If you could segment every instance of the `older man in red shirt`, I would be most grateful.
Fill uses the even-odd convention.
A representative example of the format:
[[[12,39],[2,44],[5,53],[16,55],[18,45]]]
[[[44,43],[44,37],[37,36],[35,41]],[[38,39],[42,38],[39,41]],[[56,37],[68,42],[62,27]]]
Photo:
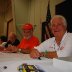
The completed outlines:
[[[23,25],[22,28],[24,34],[24,38],[23,38],[18,46],[11,46],[3,50],[3,52],[18,52],[19,51],[23,53],[30,53],[31,51],[34,47],[34,46],[38,46],[39,45],[39,41],[37,37],[33,36],[33,28],[32,24],[28,23],[27,23]]]
[[[27,23],[23,25],[22,28],[24,35],[24,37],[21,41],[18,47],[22,53],[30,53],[30,51],[35,47],[33,46],[38,46],[39,45],[39,41],[37,37],[33,36],[33,28],[32,24],[28,23]]]

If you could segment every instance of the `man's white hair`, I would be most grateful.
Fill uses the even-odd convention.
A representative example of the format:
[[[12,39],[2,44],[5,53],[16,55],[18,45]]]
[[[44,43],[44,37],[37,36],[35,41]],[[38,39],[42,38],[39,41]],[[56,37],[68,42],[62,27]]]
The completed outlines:
[[[67,22],[64,16],[60,15],[57,15],[53,16],[53,17],[50,22],[52,26],[52,22],[54,18],[58,18],[62,19],[64,26],[67,27]]]

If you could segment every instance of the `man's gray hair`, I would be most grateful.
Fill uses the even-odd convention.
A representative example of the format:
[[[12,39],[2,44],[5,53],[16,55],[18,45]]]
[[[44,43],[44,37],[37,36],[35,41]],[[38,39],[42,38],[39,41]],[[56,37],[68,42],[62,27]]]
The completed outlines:
[[[60,15],[57,15],[53,16],[53,17],[50,22],[52,24],[53,19],[55,18],[59,18],[63,20],[63,23],[66,28],[67,26],[67,22],[64,16]]]

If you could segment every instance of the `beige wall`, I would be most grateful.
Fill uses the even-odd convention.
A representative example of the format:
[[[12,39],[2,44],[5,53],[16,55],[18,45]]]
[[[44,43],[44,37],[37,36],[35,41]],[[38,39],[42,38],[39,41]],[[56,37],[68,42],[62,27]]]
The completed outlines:
[[[13,0],[14,6],[14,11],[15,15],[14,13],[15,17],[15,21],[17,25],[23,24],[24,23],[28,21],[28,11],[29,5],[28,7],[29,3],[30,0]]]
[[[48,1],[49,0],[11,0],[12,2],[12,8],[11,5],[9,7],[7,11],[8,12],[3,13],[5,14],[0,14],[0,36],[2,34],[6,34],[6,30],[7,22],[9,19],[13,18],[13,22],[11,22],[10,27],[11,31],[17,32],[17,34],[21,40],[22,36],[20,36],[20,34],[21,32],[22,34],[21,30],[21,25],[27,22],[29,22],[33,24],[35,28],[34,33],[34,35],[38,37],[40,41],[41,39],[41,25],[44,20],[45,22],[47,9]],[[55,5],[62,2],[63,1],[65,0],[50,0],[50,5],[51,15],[52,17],[55,13]],[[4,12],[4,8],[6,10],[7,9],[5,5],[5,4],[7,1],[6,2],[3,0],[2,1],[0,0],[1,2],[0,1],[1,5],[0,3],[0,8],[2,8]],[[19,28],[20,33],[18,31]]]
[[[13,9],[13,17],[16,27],[16,32],[19,39],[21,40],[23,36],[21,29],[22,24],[26,23],[27,21],[28,23],[28,17],[29,17],[28,13],[29,7],[29,1],[31,0],[14,0],[12,1]]]
[[[41,39],[41,25],[43,21],[45,21],[46,16],[46,12],[48,1],[49,0],[31,0],[31,5],[30,8],[31,6],[30,11],[29,19],[30,17],[29,21],[35,26],[34,35],[38,37],[40,41]]]
[[[49,0],[31,0],[30,10],[29,13],[30,11],[29,20],[33,25],[37,26],[36,27],[34,32],[34,36],[35,34],[39,39],[41,42],[41,28],[42,24],[41,26],[42,22],[44,22],[46,19],[47,8]],[[50,5],[51,15],[52,17],[55,13],[55,5],[56,5],[64,1],[65,0],[50,0]]]
[[[4,30],[4,24],[5,12],[5,6],[6,8],[5,4],[6,5],[4,1],[5,0],[0,0],[0,35],[3,35],[4,33],[3,34]]]
[[[12,12],[12,8],[11,1],[9,0],[5,1],[7,0],[0,0],[0,35],[6,35],[7,29],[7,22],[11,19],[13,18]],[[14,32],[16,28],[15,28],[14,24],[15,25],[12,21],[10,24],[11,28],[10,26],[9,30]]]
[[[17,27],[17,32],[20,39],[21,37],[21,36],[19,32],[18,33],[18,28],[20,32],[21,30],[21,28],[20,28],[22,24],[27,23],[25,22],[30,22],[31,23],[35,26],[34,35],[38,37],[40,41],[41,39],[41,26],[42,22],[44,22],[46,18],[46,14],[47,10],[48,0],[13,0],[14,2],[13,1],[14,5],[14,13],[15,23]],[[53,16],[55,13],[55,5],[62,2],[63,1],[65,0],[50,0],[50,5],[51,15]]]
[[[1,35],[5,34],[3,33],[4,31],[4,27],[3,29],[4,25],[4,16],[0,15],[0,35]]]
[[[6,34],[7,26],[7,22],[9,21],[13,18],[12,9],[12,5],[11,0],[8,6],[8,8],[5,14],[4,25],[4,34]],[[11,32],[15,32],[15,27],[13,21],[13,20],[10,22],[9,22],[9,26],[8,31],[9,29],[8,34]]]
[[[16,30],[20,32],[21,30],[20,30],[21,28],[18,28],[21,27],[22,24],[26,23],[26,22],[29,22],[32,23],[35,26],[34,34],[36,36],[39,38],[39,40],[41,39],[41,24],[42,22],[45,21],[45,17],[47,16],[45,14],[46,14],[47,3],[49,3],[47,2],[48,0],[14,0],[14,10],[15,10],[15,14],[14,14],[15,16],[14,17],[15,17],[15,23],[16,23],[17,29],[19,29],[19,30]],[[21,35],[19,36],[19,33],[18,36],[19,36],[19,38],[22,38],[20,37]],[[17,32],[18,33],[18,32]],[[21,33],[22,33],[22,32]]]

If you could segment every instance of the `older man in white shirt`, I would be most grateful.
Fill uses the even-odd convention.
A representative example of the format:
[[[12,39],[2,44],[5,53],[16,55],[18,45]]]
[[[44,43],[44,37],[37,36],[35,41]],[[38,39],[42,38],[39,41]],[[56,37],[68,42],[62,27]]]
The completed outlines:
[[[30,54],[31,57],[33,58],[37,58],[43,56],[50,58],[60,57],[64,57],[71,56],[72,54],[72,33],[67,33],[67,24],[66,20],[63,16],[59,15],[55,15],[51,20],[51,28],[52,32],[54,35],[55,36],[45,41],[38,46],[33,49]]]

